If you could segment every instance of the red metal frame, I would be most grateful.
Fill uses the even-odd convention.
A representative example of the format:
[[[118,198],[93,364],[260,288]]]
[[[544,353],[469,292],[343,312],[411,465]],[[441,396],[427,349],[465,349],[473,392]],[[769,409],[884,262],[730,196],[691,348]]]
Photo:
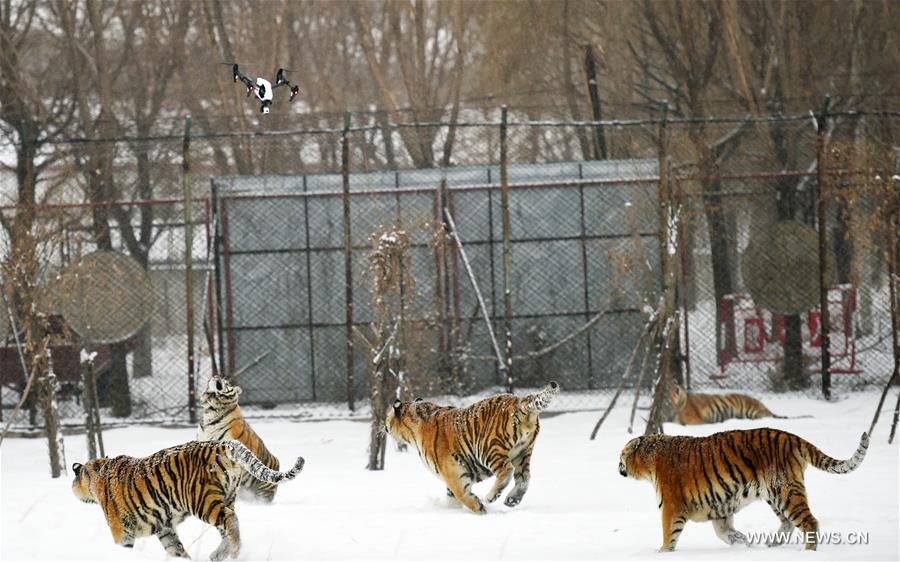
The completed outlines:
[[[743,346],[737,354],[731,354],[725,349],[718,349],[718,364],[721,372],[712,378],[725,378],[728,365],[744,363],[774,363],[783,359],[783,346],[785,339],[783,316],[769,311],[754,304],[749,294],[737,293],[721,298],[721,314],[717,327],[721,331],[731,322],[737,332],[743,331]],[[857,374],[861,372],[856,365],[856,342],[853,319],[857,309],[856,286],[846,284],[833,287],[829,292],[828,298],[831,321],[831,348],[833,363],[830,372],[834,374]],[[822,313],[816,308],[805,313],[806,320],[803,341],[804,355],[816,357],[815,350],[821,347],[820,319]],[[733,306],[726,306],[730,300]],[[767,338],[767,324],[770,328]],[[843,361],[845,365],[838,365]]]

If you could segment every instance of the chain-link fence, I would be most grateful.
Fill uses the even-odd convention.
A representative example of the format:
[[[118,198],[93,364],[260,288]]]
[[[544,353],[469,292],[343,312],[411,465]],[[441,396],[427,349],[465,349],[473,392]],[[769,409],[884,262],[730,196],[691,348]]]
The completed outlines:
[[[82,378],[85,354],[92,355],[100,405],[109,416],[138,419],[187,418],[188,407],[187,302],[185,275],[186,232],[191,232],[193,255],[202,259],[190,264],[194,275],[193,300],[199,308],[207,295],[206,275],[211,268],[205,261],[210,222],[208,200],[198,199],[191,208],[188,230],[183,200],[115,201],[115,219],[104,223],[109,230],[98,232],[97,216],[113,206],[109,204],[58,204],[37,206],[32,217],[32,230],[38,246],[34,292],[34,304],[49,342],[50,366],[58,381],[57,397],[60,416],[64,423],[78,423],[84,416]],[[0,348],[4,409],[8,412],[21,398],[28,379],[23,373],[22,362],[31,365],[28,352],[21,357],[15,340],[23,328],[20,296],[9,283],[4,297],[0,333],[4,344]],[[25,403],[26,418],[32,425],[40,413],[36,395],[30,394]],[[12,225],[23,209],[9,206],[0,208],[4,223]],[[198,380],[210,375],[208,356],[200,353],[197,360]],[[4,231],[0,245],[11,259],[17,241]],[[194,318],[199,336],[202,316]],[[20,330],[16,335],[11,324]]]
[[[714,387],[821,394],[822,294],[827,294],[832,385],[843,390],[886,382],[893,366],[888,230],[897,189],[896,115],[841,114],[813,120],[809,116],[579,123],[524,121],[491,114],[490,121],[426,124],[379,118],[344,128],[310,118],[306,130],[197,136],[183,144],[172,137],[73,144],[70,167],[44,177],[44,197],[35,204],[4,206],[1,248],[6,265],[16,267],[17,234],[25,223],[43,248],[35,256],[35,287],[50,287],[96,249],[129,254],[147,274],[153,295],[151,312],[138,331],[115,342],[89,343],[59,306],[47,306],[53,367],[62,384],[58,394],[63,421],[79,421],[81,348],[95,351],[98,389],[105,418],[187,421],[213,367],[240,382],[248,416],[368,416],[374,356],[386,351],[403,355],[402,371],[392,373],[404,393],[457,404],[510,388],[519,393],[557,379],[565,390],[553,407],[560,410],[603,408],[659,299],[661,251],[677,255],[683,382],[693,388]],[[403,263],[409,281],[399,315],[405,324],[383,350],[369,328],[385,296],[373,291],[373,259],[380,242],[399,232],[410,238]],[[26,383],[13,330],[1,325],[4,418],[20,399]],[[658,197],[660,161],[671,173],[673,220]],[[22,326],[20,303],[8,280],[5,291],[14,325]],[[660,228],[678,230],[674,248],[660,248]],[[29,402],[20,423],[40,423],[40,412]],[[823,293],[818,272],[819,255],[829,256]],[[141,308],[123,302],[117,308],[126,320]],[[192,209],[186,221],[184,185],[193,191]],[[187,225],[191,225],[191,260],[185,256]],[[192,275],[192,304],[187,302],[187,271]],[[67,292],[58,289],[54,303],[67,302]],[[448,233],[449,214],[461,244]],[[104,164],[94,175],[84,161]],[[189,368],[189,340],[194,348],[194,369]],[[512,352],[509,378],[502,362]]]

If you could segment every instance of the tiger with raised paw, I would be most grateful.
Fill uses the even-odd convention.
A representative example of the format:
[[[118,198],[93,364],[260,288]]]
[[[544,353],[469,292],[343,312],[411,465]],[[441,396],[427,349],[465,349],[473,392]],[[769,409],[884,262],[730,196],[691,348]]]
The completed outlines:
[[[496,501],[514,476],[515,485],[503,503],[512,508],[520,503],[529,486],[531,456],[540,427],[539,415],[559,390],[559,385],[553,381],[540,392],[520,398],[510,394],[503,394],[482,400],[466,408],[444,407],[420,399],[413,402],[395,401],[386,416],[386,429],[397,441],[414,445],[426,466],[446,483],[447,492],[472,511],[479,514],[485,513],[484,503],[471,491],[472,485],[493,476],[497,478],[487,496],[488,503]]]
[[[201,396],[202,416],[198,430],[198,441],[218,441],[230,439],[240,441],[261,461],[269,468],[276,471],[280,469],[279,461],[267,448],[262,440],[243,416],[238,402],[242,391],[241,387],[234,385],[224,378],[213,376],[208,384],[207,389]],[[273,501],[277,488],[275,484],[258,480],[245,473],[240,479],[239,494],[242,499],[251,499],[269,503]]]

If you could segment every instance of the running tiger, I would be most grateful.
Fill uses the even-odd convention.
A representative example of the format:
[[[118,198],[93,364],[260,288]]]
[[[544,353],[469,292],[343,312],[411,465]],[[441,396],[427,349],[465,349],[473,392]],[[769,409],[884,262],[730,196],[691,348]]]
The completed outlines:
[[[535,394],[519,398],[510,394],[502,394],[478,402],[466,408],[442,407],[419,399],[412,403],[396,400],[388,412],[385,425],[388,432],[400,442],[415,445],[420,457],[429,469],[445,481],[448,492],[475,513],[486,513],[482,501],[472,493],[471,486],[495,474],[496,480],[487,497],[488,502],[496,502],[514,474],[515,486],[505,499],[505,505],[513,507],[519,504],[528,488],[530,476],[530,461],[535,441],[540,429],[539,413],[548,406],[552,398],[559,390],[559,385],[552,381],[547,387]]]
[[[662,515],[663,542],[660,551],[670,551],[674,549],[687,520],[712,522],[717,536],[728,544],[749,543],[745,535],[733,528],[733,514],[757,499],[766,500],[781,522],[780,533],[786,534],[798,526],[807,538],[806,549],[815,551],[818,522],[809,509],[804,484],[804,472],[808,463],[828,473],[844,474],[853,470],[863,461],[869,442],[869,436],[863,432],[858,449],[850,459],[842,461],[831,458],[806,441],[790,433],[768,428],[721,432],[705,437],[655,435],[635,438],[627,443],[620,456],[619,471],[622,476],[648,480],[655,486]]]
[[[291,470],[284,473],[269,469],[240,442],[230,440],[219,442],[192,442],[162,450],[146,458],[122,456],[92,460],[83,465],[76,463],[72,467],[75,477],[72,486],[75,496],[86,503],[100,503],[115,543],[127,547],[133,547],[135,539],[155,534],[169,556],[189,558],[174,528],[189,515],[193,515],[217,528],[223,540],[210,557],[212,561],[227,557],[236,557],[240,550],[240,536],[234,504],[239,479],[246,473],[261,481],[274,484],[295,478],[304,467],[304,459],[300,456]]]
[[[198,441],[219,441],[227,439],[233,439],[241,442],[261,461],[269,468],[276,471],[280,468],[278,459],[268,450],[263,442],[242,415],[238,402],[242,389],[223,378],[213,377],[208,384],[207,391],[202,394],[201,403],[203,410],[202,418],[198,430]],[[245,474],[240,479],[239,492],[241,499],[255,499],[268,503],[273,501],[278,487],[274,484],[254,479],[250,474]]]
[[[717,423],[730,419],[758,419],[766,417],[771,417],[779,419],[789,419],[808,418],[812,416],[780,416],[773,413],[764,405],[759,400],[743,394],[707,394],[689,393],[677,384],[672,384],[670,388],[670,398],[675,409],[675,421],[682,425],[693,425],[711,423]]]

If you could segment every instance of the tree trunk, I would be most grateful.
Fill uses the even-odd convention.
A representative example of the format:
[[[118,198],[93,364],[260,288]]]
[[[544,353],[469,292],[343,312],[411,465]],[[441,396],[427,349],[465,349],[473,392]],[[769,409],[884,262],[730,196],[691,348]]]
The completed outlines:
[[[723,297],[734,292],[732,273],[734,268],[729,247],[727,222],[718,197],[710,197],[704,199],[704,210],[707,221],[708,234],[711,248],[711,260],[717,319],[726,318],[733,319],[733,300],[728,300],[723,303]],[[736,337],[734,323],[728,320],[724,334],[725,341],[721,341],[722,333],[717,329],[716,334],[717,350],[729,359],[736,354]],[[719,193],[721,189],[721,182],[716,180],[705,182],[703,188],[705,193]]]
[[[50,466],[52,478],[57,478],[66,473],[65,464],[65,458],[62,437],[59,431],[59,419],[55,395],[57,384],[56,376],[50,371],[46,376],[39,376],[39,391],[43,412],[45,428],[48,442]],[[48,348],[45,353],[50,353]]]
[[[111,345],[111,361],[110,368],[107,374],[107,384],[99,385],[100,389],[105,390],[105,396],[101,396],[101,403],[108,403],[112,408],[112,415],[116,417],[127,417],[131,415],[131,399],[126,357],[128,352],[125,343],[121,342]],[[95,204],[92,208],[92,213],[94,236],[98,250],[113,251],[110,231],[109,208],[99,203],[106,200],[106,190],[104,184],[104,165],[99,163],[100,159],[92,160],[99,174],[91,174],[91,190],[92,200]]]
[[[800,315],[788,315],[784,317],[785,334],[784,353],[783,372],[784,382],[787,390],[800,390],[810,387],[809,376],[804,367],[802,348],[802,319]]]
[[[810,384],[809,376],[804,368],[803,358],[802,321],[801,315],[784,315],[784,356],[781,375],[784,388],[791,390],[796,390],[808,388]],[[777,214],[780,221],[793,220],[797,211],[798,203],[796,199],[796,186],[792,178],[780,178],[776,186],[779,196],[777,202]]]

